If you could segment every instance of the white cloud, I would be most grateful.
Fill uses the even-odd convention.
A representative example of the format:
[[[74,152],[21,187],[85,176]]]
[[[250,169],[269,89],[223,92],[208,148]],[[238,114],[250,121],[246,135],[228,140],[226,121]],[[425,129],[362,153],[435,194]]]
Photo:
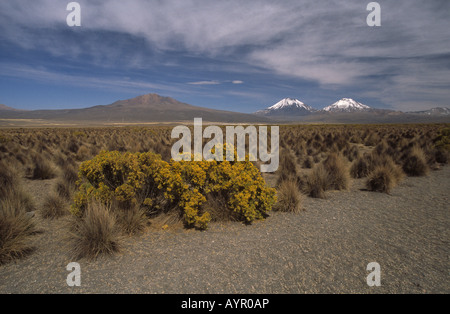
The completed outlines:
[[[195,85],[218,85],[221,83],[217,81],[199,81],[197,82],[190,82],[186,84]]]
[[[426,62],[420,67],[411,67],[411,58],[450,55],[449,36],[450,23],[448,17],[450,1],[395,0],[382,2],[382,27],[370,28],[365,23],[367,15],[366,4],[358,0],[340,1],[287,0],[283,1],[244,1],[238,0],[216,1],[204,0],[124,1],[120,0],[98,1],[79,0],[82,11],[82,27],[78,30],[70,30],[65,23],[67,1],[42,0],[28,1],[0,1],[0,20],[1,38],[26,48],[45,50],[55,55],[68,55],[75,59],[86,53],[95,58],[97,65],[115,65],[124,59],[123,50],[127,50],[127,65],[131,67],[144,67],[149,58],[144,50],[131,53],[126,42],[107,42],[102,38],[91,35],[99,31],[110,31],[144,39],[149,48],[162,54],[177,51],[193,55],[241,62],[253,67],[260,67],[281,75],[316,82],[323,88],[349,87],[362,87],[361,94],[372,94],[384,101],[400,106],[415,94],[413,101],[426,95],[432,101],[440,102],[450,97],[450,93],[442,85],[449,83],[450,71],[449,60],[440,60],[444,65],[437,71]],[[81,32],[79,42],[71,42],[64,38],[64,31]],[[200,81],[187,83],[193,85],[218,85],[221,81]],[[375,81],[374,77],[384,78],[388,83]],[[235,79],[234,84],[243,83]]]

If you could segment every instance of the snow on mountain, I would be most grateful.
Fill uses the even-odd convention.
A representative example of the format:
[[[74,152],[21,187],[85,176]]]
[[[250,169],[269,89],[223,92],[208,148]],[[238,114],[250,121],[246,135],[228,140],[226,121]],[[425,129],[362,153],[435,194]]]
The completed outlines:
[[[372,108],[349,98],[344,98],[329,106],[324,108],[323,111],[328,112],[347,112],[366,111]]]
[[[311,111],[315,110],[311,107],[305,104],[297,99],[287,98],[285,98],[274,105],[268,108],[268,110],[277,110],[285,108],[290,108],[294,107],[299,108],[303,108],[309,111]]]
[[[272,116],[275,115],[281,116],[286,115],[292,116],[290,115],[304,115],[309,114],[316,111],[315,109],[305,104],[299,100],[290,98],[285,98],[278,102],[274,105],[264,110],[261,110],[255,113],[259,114]]]

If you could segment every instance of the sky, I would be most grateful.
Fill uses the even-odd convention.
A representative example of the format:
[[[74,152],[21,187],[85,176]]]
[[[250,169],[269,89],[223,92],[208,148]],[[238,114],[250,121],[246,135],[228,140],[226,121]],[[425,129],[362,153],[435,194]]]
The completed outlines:
[[[450,0],[402,0],[378,1],[381,9],[381,26],[370,27],[367,23],[369,1],[353,0],[245,0],[107,0],[78,0],[81,10],[81,26],[70,27],[66,22],[68,0],[1,0],[0,5],[0,103],[19,109],[45,109],[80,108],[107,104],[149,93],[155,93],[197,106],[248,113],[266,108],[287,97],[296,98],[318,110],[343,98],[351,98],[375,108],[411,111],[450,106]]]

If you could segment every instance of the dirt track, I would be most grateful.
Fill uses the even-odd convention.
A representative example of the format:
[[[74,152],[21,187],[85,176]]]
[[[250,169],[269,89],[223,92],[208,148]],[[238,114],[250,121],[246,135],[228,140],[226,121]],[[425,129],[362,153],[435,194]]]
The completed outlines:
[[[64,249],[62,221],[44,221],[37,217],[38,225],[44,232],[36,236],[36,251],[26,259],[0,267],[0,293],[371,293],[450,293],[449,201],[450,183],[450,166],[420,178],[407,178],[389,195],[362,191],[364,180],[354,180],[349,191],[328,193],[328,200],[306,198],[304,206],[306,210],[298,214],[274,213],[265,221],[246,226],[239,223],[213,224],[207,232],[177,230],[148,232],[143,236],[126,240],[121,254],[92,262],[80,260],[82,287],[68,287],[66,283],[68,258]],[[366,283],[366,265],[371,262],[378,262],[381,267],[381,287],[368,287]]]

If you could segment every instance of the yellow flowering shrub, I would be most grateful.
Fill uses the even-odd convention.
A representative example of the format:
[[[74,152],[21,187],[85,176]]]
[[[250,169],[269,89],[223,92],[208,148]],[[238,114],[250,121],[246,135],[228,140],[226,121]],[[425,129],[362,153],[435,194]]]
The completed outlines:
[[[276,200],[275,190],[267,186],[258,169],[249,161],[237,162],[221,161],[173,161],[169,163],[162,160],[160,156],[152,153],[120,153],[116,151],[110,152],[102,151],[99,155],[88,161],[83,162],[80,167],[79,174],[78,189],[71,210],[74,215],[82,215],[89,201],[94,198],[106,203],[116,200],[126,205],[137,204],[146,208],[149,213],[161,213],[165,208],[178,208],[182,211],[184,222],[187,226],[194,226],[201,229],[206,229],[210,221],[214,218],[204,207],[208,194],[215,195],[220,195],[226,200],[227,208],[218,209],[231,211],[238,220],[250,223],[257,219],[263,219],[271,209]],[[163,199],[165,206],[161,205]]]

